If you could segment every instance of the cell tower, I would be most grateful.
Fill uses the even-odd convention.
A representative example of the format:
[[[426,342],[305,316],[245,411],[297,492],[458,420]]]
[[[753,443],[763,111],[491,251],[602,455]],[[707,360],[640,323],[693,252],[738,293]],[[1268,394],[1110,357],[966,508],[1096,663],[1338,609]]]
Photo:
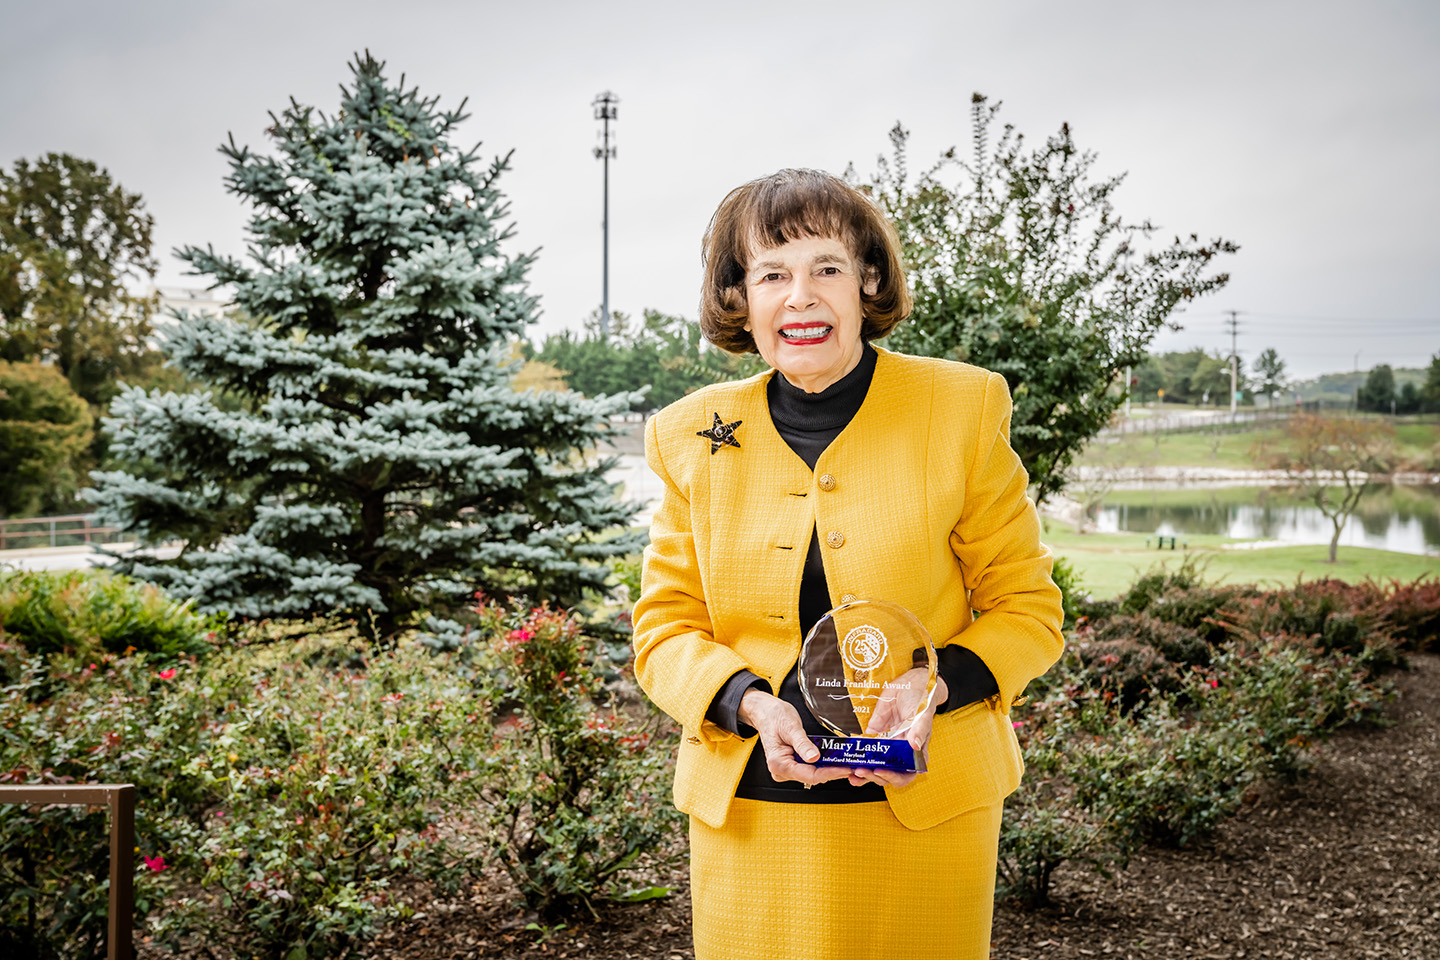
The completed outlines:
[[[618,120],[618,97],[608,90],[597,96],[592,103],[595,119],[601,121],[600,143],[593,151],[596,158],[603,159],[603,215],[602,222],[603,244],[602,306],[601,324],[602,337],[608,337],[610,326],[610,316],[608,292],[608,161],[616,156],[616,146],[612,140],[611,123]]]

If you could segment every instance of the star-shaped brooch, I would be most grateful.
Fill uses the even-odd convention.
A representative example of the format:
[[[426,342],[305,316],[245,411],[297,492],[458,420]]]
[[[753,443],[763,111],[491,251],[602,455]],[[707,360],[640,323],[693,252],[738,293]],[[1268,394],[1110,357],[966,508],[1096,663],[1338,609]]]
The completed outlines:
[[[710,429],[702,431],[697,431],[696,435],[708,439],[711,443],[711,454],[713,455],[721,446],[730,445],[740,449],[740,445],[734,436],[734,431],[744,422],[739,420],[729,423],[725,423],[716,411],[714,415],[714,422]]]

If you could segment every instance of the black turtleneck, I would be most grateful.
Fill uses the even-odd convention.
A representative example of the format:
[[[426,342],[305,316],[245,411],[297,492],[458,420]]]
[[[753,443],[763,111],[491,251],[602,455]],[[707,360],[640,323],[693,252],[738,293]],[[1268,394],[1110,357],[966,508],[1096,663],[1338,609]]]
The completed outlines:
[[[838,381],[818,393],[806,393],[776,372],[767,383],[767,405],[777,432],[813,472],[820,455],[845,429],[863,404],[874,374],[878,354],[866,343],[858,365]],[[808,791],[795,781],[777,782],[770,776],[762,749],[757,746],[750,757],[736,792],[737,797],[778,802],[827,803],[868,802],[884,800],[884,789],[875,783],[853,788],[844,780],[818,784]],[[938,707],[937,712],[978,701],[998,691],[998,684],[978,656],[956,643],[940,649],[938,668],[950,692],[946,702]],[[800,586],[799,610],[800,636],[804,637],[831,607],[818,534],[813,528]],[[721,689],[707,712],[707,720],[744,737],[756,736],[756,731],[738,720],[738,710],[745,691],[756,684],[769,691],[769,683],[748,671],[739,671]],[[784,680],[778,696],[796,708],[808,735],[828,733],[813,716],[804,701],[795,667]]]

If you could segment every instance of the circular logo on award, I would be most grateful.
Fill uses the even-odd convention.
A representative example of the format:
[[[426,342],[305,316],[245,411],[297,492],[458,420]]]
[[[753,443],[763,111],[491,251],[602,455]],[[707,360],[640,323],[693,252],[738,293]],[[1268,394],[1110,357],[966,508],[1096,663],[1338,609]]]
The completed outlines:
[[[885,658],[888,646],[885,635],[878,629],[869,625],[860,625],[849,631],[840,647],[843,659],[853,670],[864,671],[872,669]]]

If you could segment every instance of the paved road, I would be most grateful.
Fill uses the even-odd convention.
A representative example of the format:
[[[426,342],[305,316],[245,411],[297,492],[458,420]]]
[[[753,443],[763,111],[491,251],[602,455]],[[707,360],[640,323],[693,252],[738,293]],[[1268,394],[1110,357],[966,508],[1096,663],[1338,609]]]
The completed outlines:
[[[618,454],[619,463],[608,475],[610,480],[621,485],[620,494],[622,498],[638,501],[643,505],[634,522],[638,525],[648,526],[663,493],[663,483],[649,469],[642,454]],[[97,553],[89,546],[64,547],[0,551],[0,566],[11,566],[27,570],[57,570],[88,569],[113,563],[110,557]],[[166,558],[178,555],[179,547],[159,551],[157,555]],[[113,544],[109,549],[133,549],[134,544]]]
[[[0,551],[0,567],[13,567],[30,571],[85,569],[109,565],[114,562],[112,557],[96,552],[91,546],[50,547]],[[156,552],[160,558],[169,558],[179,555],[180,547],[169,547]],[[124,551],[135,548],[133,543],[107,544],[108,549]]]

